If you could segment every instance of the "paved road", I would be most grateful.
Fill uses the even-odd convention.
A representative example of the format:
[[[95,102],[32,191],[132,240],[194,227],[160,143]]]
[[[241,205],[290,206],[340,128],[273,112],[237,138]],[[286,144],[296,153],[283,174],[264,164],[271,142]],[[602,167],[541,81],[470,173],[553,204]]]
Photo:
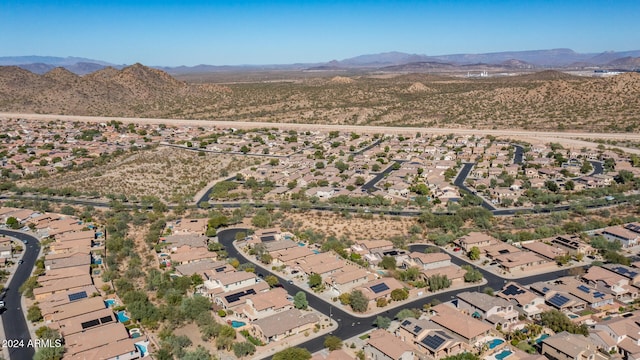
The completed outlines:
[[[466,179],[468,176],[475,163],[464,163],[462,168],[459,172],[456,178],[453,183],[453,185],[465,191],[470,194],[475,194],[473,190],[469,189],[465,184]],[[491,211],[495,211],[496,209],[492,204],[488,202],[482,197],[479,197],[483,200],[481,206],[486,209]]]
[[[378,145],[382,142],[383,138],[381,137],[375,141],[371,144],[361,149],[351,153],[354,155],[357,155],[361,154],[366,151]]]
[[[521,164],[523,163],[524,149],[521,145],[515,144],[511,144],[513,145],[515,149],[514,156],[514,161],[513,159],[514,164]]]
[[[589,160],[593,168],[593,171],[591,175],[596,175],[603,174],[604,171],[603,164],[602,162],[593,160]]]
[[[25,233],[4,229],[0,229],[0,234],[14,237],[22,241],[27,240],[28,244],[24,245],[26,251],[23,257],[23,264],[19,265],[10,282],[4,300],[6,305],[6,309],[2,315],[2,321],[6,340],[24,340],[25,347],[9,348],[10,359],[32,359],[34,355],[34,348],[25,346],[31,339],[31,337],[24,314],[21,308],[21,295],[18,291],[19,287],[29,278],[40,251],[40,245],[37,238]]]
[[[344,340],[363,333],[374,328],[373,322],[378,315],[363,317],[354,316],[330,304],[303,288],[287,283],[287,280],[263,267],[259,272],[265,275],[274,275],[279,278],[284,288],[292,297],[299,291],[305,291],[310,306],[327,316],[331,315],[338,323],[338,328],[331,333]],[[435,299],[445,302],[454,298],[461,290],[457,289],[423,297],[405,304],[401,307],[386,311],[380,315],[392,318],[403,308],[419,308]],[[236,250],[232,243],[237,232],[246,232],[246,229],[229,229],[218,232],[219,242],[224,245],[230,257],[237,258],[241,263],[250,262],[244,255]],[[528,277],[518,282],[527,285],[535,282],[551,280],[567,274],[567,269]],[[479,268],[488,283],[483,286],[489,286],[496,290],[501,289],[508,280]],[[305,342],[296,346],[308,349],[311,353],[324,349],[324,335]],[[411,251],[422,251],[431,245],[419,244],[409,246]],[[452,256],[452,262],[458,265],[469,264],[463,260]]]
[[[394,162],[388,167],[381,172],[376,175],[373,179],[363,185],[362,184],[362,189],[368,192],[371,188],[371,191],[379,190],[375,185],[393,170],[393,166],[397,163],[398,164],[403,164],[401,163],[405,161],[399,160],[394,160]]]

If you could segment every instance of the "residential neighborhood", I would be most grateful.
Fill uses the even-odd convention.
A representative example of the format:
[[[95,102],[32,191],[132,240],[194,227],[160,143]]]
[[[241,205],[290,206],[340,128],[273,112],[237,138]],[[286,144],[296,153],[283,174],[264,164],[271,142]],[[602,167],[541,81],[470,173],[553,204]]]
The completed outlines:
[[[161,146],[173,151],[256,158],[252,165],[217,177],[200,188],[190,204],[132,197],[109,189],[89,193],[78,189],[40,189],[6,186],[0,216],[0,267],[6,284],[32,256],[29,275],[20,287],[21,310],[5,308],[2,319],[23,314],[31,336],[61,341],[62,347],[44,347],[33,351],[54,353],[65,359],[112,358],[175,358],[220,353],[220,358],[263,358],[309,347],[312,359],[483,359],[493,360],[584,359],[637,359],[634,336],[623,332],[635,326],[640,285],[640,224],[636,207],[638,169],[630,155],[602,148],[568,148],[555,143],[538,144],[469,135],[398,134],[278,130],[262,128],[249,130],[108,122],[97,124],[55,121],[39,126],[18,118],[2,125],[5,136],[0,137],[3,180],[21,182],[89,169]],[[363,220],[380,223],[368,236],[348,228],[321,232],[309,224]],[[402,217],[412,217],[406,228],[392,237],[388,222]]]

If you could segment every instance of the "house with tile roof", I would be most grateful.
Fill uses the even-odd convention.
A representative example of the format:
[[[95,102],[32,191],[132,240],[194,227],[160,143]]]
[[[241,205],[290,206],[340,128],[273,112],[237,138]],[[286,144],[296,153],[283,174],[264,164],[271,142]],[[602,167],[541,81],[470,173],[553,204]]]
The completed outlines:
[[[370,336],[364,348],[365,356],[367,359],[386,360],[412,360],[416,359],[415,351],[413,347],[407,343],[402,341],[397,337],[382,329],[377,329],[369,334]]]

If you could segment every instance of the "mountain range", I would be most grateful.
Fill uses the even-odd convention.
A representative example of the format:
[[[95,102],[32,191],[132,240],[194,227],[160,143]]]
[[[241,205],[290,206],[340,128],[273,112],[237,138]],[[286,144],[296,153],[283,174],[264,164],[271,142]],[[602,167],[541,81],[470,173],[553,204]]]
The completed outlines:
[[[570,49],[552,49],[548,50],[515,51],[474,54],[456,54],[432,56],[399,52],[390,52],[363,55],[341,60],[334,60],[322,63],[309,63],[265,65],[206,65],[167,67],[169,66],[154,66],[172,75],[219,72],[286,70],[324,71],[329,70],[355,70],[359,69],[389,71],[424,71],[433,69],[450,70],[464,70],[472,66],[483,66],[488,68],[519,69],[572,69],[591,68],[633,70],[640,68],[640,50],[622,51],[610,51],[599,53],[578,53]],[[57,67],[62,67],[77,75],[85,75],[109,67],[121,69],[126,65],[118,65],[99,60],[75,57],[27,56],[13,56],[11,57],[0,57],[0,66],[17,66],[37,74],[44,74]]]
[[[215,74],[215,77],[239,78],[243,81],[230,81],[226,84],[182,81],[164,71],[138,64],[118,69],[108,67],[80,77],[61,66],[41,75],[16,66],[0,66],[0,112],[180,119],[214,119],[238,121],[293,122],[362,125],[390,125],[452,127],[456,126],[537,129],[567,128],[596,131],[637,131],[640,127],[637,115],[640,110],[640,73],[630,72],[614,76],[593,77],[571,75],[557,70],[527,71],[520,75],[477,78],[420,72],[379,74],[375,73],[344,72],[339,76],[329,73],[299,72],[303,77],[285,71],[286,81],[264,81],[264,76],[249,82],[253,74]],[[421,66],[444,66],[437,62],[416,62],[402,65],[391,65],[386,68]],[[207,77],[196,73],[198,79]]]

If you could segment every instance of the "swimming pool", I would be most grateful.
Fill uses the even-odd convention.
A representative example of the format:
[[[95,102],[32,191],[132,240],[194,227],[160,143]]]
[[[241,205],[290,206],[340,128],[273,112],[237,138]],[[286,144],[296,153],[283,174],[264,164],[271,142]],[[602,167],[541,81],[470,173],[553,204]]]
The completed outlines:
[[[312,250],[313,253],[316,254],[320,254],[320,251],[316,250]]]
[[[114,299],[108,299],[104,300],[105,305],[107,308],[115,306],[117,303],[118,302]]]
[[[539,344],[545,339],[549,337],[549,334],[542,334],[536,341],[537,344]]]
[[[149,342],[147,341],[145,342],[139,342],[134,344],[140,353],[141,357],[143,357],[147,355],[148,353],[148,348]]]
[[[130,320],[131,319],[127,316],[125,311],[123,310],[116,313],[118,320],[118,321],[122,323]]]
[[[491,350],[504,343],[504,341],[505,340],[496,338],[497,339],[494,339],[488,343],[489,347]]]
[[[234,328],[239,328],[246,325],[246,323],[244,322],[233,320],[231,322],[231,326]]]
[[[500,353],[495,355],[496,359],[501,360],[502,360],[511,355],[513,353],[509,350],[505,350]]]

